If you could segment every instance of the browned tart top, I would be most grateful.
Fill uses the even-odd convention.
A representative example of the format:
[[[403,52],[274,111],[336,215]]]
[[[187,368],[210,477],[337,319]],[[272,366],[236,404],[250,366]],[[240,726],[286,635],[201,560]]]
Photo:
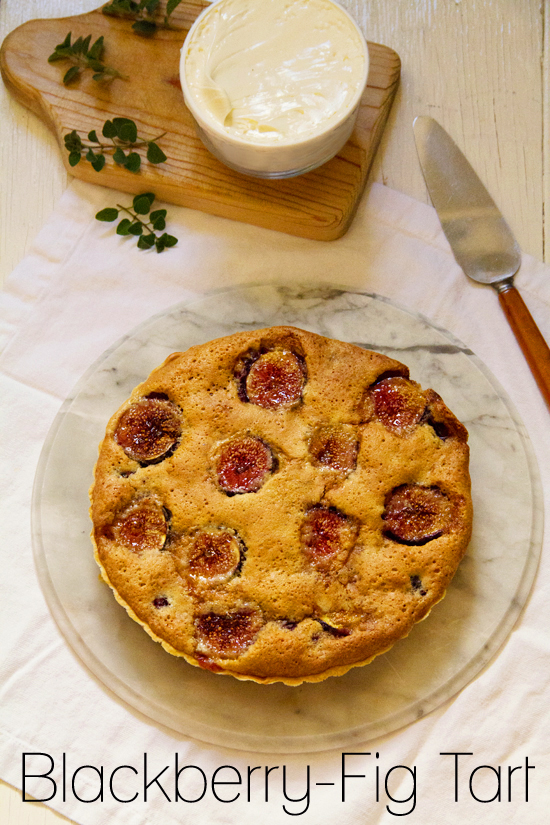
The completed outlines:
[[[472,519],[466,430],[435,393],[412,381],[405,365],[379,354],[288,326],[231,335],[172,355],[142,383],[110,421],[100,451],[91,494],[96,558],[118,599],[166,650],[204,668],[262,682],[281,681],[291,684],[322,679],[371,660],[409,632],[444,594],[469,541]]]

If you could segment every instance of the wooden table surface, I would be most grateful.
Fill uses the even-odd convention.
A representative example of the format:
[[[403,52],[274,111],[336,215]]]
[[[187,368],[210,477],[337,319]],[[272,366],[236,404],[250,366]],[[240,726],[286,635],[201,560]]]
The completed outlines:
[[[550,0],[341,0],[361,26],[368,39],[395,48],[402,60],[402,80],[370,178],[419,200],[429,202],[417,159],[411,126],[414,115],[429,114],[441,122],[465,152],[503,212],[524,251],[542,260],[550,260],[550,229],[545,228],[544,215],[550,215]],[[52,135],[35,116],[12,100],[0,82],[0,279],[2,283],[23,256],[69,181]],[[0,0],[0,39],[25,20],[41,17],[59,17],[88,11],[98,6],[97,0]],[[40,803],[22,803],[20,792],[0,782],[0,824],[5,825],[49,825],[68,821]]]

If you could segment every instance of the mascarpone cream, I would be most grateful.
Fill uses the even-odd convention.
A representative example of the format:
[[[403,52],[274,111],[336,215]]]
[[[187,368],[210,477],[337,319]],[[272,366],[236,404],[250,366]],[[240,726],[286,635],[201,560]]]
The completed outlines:
[[[339,122],[357,103],[358,92],[364,87],[367,56],[364,40],[351,18],[331,0],[217,0],[200,19],[186,42],[182,61],[191,102],[215,130],[241,141],[266,145],[289,144],[307,140]]]

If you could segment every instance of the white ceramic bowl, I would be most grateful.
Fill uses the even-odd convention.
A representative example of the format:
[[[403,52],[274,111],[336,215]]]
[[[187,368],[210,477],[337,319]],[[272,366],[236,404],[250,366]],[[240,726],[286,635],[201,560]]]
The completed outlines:
[[[328,15],[334,15],[344,44],[349,33],[350,48],[356,64],[351,82],[347,82],[345,101],[326,116],[315,111],[316,123],[294,133],[279,132],[274,139],[264,134],[239,134],[224,124],[224,105],[230,104],[225,92],[217,87],[206,72],[208,90],[215,96],[206,102],[202,94],[197,93],[196,70],[197,59],[209,61],[201,55],[207,51],[201,41],[204,32],[210,29],[215,31],[224,15],[223,25],[232,27],[231,37],[244,15],[240,14],[240,6],[247,10],[255,6],[255,25],[252,37],[258,35],[258,22],[265,11],[267,35],[275,28],[268,14],[279,6],[291,6],[286,0],[216,0],[201,13],[189,31],[181,51],[180,74],[184,100],[194,119],[199,137],[212,154],[229,167],[246,174],[262,178],[286,178],[302,174],[321,165],[334,156],[347,141],[354,127],[362,95],[366,85],[369,66],[368,49],[363,35],[352,17],[333,0],[291,0],[293,16],[302,10],[322,11]],[[242,52],[234,50],[231,55],[232,71],[235,71],[235,55],[242,55],[242,65],[236,67],[250,76],[250,67],[256,59],[254,43],[250,49],[243,48]],[[334,83],[343,86],[341,66],[346,60],[333,59],[332,64],[323,69],[322,82],[333,83],[326,73],[333,72]],[[292,31],[292,22],[284,22],[290,28],[284,41],[287,48],[293,36],[300,49],[303,34],[299,30]],[[266,93],[276,100],[282,92],[273,83]],[[248,53],[253,52],[252,63]],[[218,42],[226,43],[222,36]],[[326,31],[333,29],[329,24]]]

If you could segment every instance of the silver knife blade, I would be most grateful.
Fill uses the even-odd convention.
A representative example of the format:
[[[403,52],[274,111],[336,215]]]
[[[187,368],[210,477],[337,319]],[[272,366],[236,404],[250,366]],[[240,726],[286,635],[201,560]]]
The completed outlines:
[[[414,119],[413,128],[420,163],[429,193],[457,262],[469,277],[481,283],[493,285],[496,289],[509,283],[521,265],[521,251],[505,219],[468,161],[452,139],[436,120],[427,116],[420,116]]]
[[[413,127],[420,163],[431,198],[457,262],[469,277],[484,284],[489,284],[497,291],[500,304],[528,363],[533,375],[550,411],[550,349],[514,285],[513,278],[521,265],[521,253],[509,227],[492,199],[469,163],[445,130],[432,117],[420,116],[414,120]]]

